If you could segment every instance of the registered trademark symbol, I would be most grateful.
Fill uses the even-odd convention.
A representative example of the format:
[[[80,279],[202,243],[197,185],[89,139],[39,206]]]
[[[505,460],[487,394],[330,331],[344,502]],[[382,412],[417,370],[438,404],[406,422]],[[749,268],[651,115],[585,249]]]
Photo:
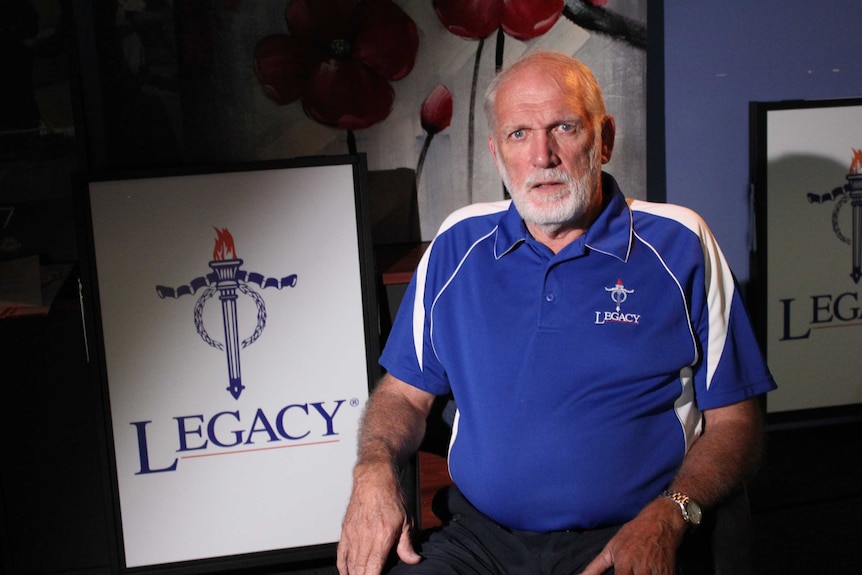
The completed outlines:
[[[350,400],[350,405],[353,407],[357,407],[360,405],[360,401],[358,398],[354,398]]]

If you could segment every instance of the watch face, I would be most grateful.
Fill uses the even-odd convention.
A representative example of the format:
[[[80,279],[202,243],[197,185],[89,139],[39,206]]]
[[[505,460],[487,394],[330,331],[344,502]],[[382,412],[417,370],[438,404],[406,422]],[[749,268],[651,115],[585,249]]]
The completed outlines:
[[[690,500],[687,504],[687,510],[688,518],[691,524],[696,526],[701,524],[702,518],[702,510],[698,504]]]

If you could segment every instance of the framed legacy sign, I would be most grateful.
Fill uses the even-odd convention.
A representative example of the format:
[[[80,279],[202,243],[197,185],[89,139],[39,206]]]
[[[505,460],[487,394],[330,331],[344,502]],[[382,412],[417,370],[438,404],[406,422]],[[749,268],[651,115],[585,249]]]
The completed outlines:
[[[257,164],[228,171],[155,174],[87,181],[85,193],[90,225],[91,284],[86,296],[93,305],[109,418],[121,567],[127,570],[186,568],[200,561],[220,565],[333,555],[349,494],[358,420],[377,370],[377,326],[371,248],[364,193],[364,157],[352,156],[310,161]]]
[[[862,138],[862,99],[761,103],[751,104],[752,158],[757,246],[751,280],[756,290],[755,311],[768,362],[779,387],[767,399],[769,413],[826,408],[857,407],[862,404],[862,354],[858,353],[862,330]]]

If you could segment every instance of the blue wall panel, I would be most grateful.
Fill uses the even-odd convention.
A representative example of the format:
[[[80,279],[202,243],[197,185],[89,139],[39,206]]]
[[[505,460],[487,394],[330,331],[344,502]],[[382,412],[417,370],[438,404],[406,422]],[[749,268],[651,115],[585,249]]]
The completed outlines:
[[[727,0],[720,2],[692,2],[664,0],[666,173],[668,202],[681,204],[699,211],[716,234],[738,278],[745,284],[749,276],[749,246],[750,236],[749,197],[748,102],[794,99],[820,99],[862,96],[862,3],[858,0],[827,0],[822,2],[763,0]]]

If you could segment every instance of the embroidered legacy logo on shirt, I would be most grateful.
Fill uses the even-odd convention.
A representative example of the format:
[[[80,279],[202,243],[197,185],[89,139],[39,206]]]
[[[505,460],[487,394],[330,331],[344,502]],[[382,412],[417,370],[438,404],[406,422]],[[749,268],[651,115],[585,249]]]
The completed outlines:
[[[626,289],[621,279],[618,279],[616,283],[613,287],[604,287],[605,291],[609,293],[611,299],[615,305],[614,311],[595,311],[595,324],[599,325],[607,323],[613,323],[638,324],[641,315],[634,313],[626,313],[621,310],[622,305],[635,290],[631,289]]]

